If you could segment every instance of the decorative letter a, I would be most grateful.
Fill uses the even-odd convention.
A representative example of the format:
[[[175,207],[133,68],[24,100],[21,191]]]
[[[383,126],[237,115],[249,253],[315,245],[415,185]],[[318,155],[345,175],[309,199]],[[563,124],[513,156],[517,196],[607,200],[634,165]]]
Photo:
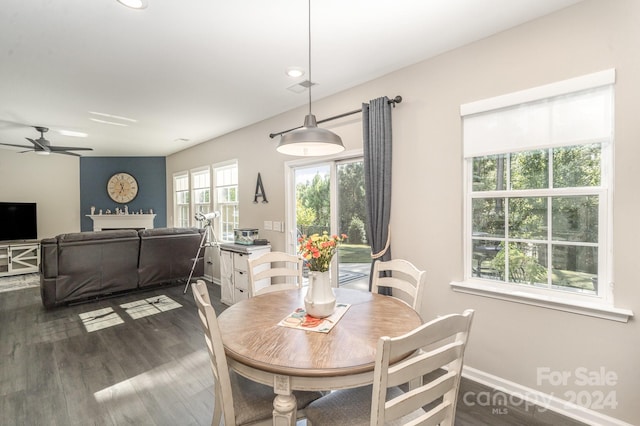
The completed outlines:
[[[260,173],[258,173],[258,177],[257,178],[255,194],[253,203],[258,203],[258,197],[262,197],[263,198],[262,202],[264,203],[268,203],[268,202],[262,182]]]

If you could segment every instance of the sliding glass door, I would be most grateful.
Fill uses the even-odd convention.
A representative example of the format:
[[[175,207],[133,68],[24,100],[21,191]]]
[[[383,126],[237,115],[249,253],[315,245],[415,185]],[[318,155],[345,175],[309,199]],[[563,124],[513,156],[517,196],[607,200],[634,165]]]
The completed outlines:
[[[336,209],[338,233],[347,235],[347,242],[338,248],[339,282],[341,286],[368,290],[368,286],[371,263],[371,248],[366,237],[367,216],[366,212],[364,178],[364,166],[362,156],[355,159],[345,160],[336,163],[336,196],[337,202]]]
[[[348,236],[347,241],[339,247],[338,254],[334,259],[331,267],[333,283],[342,286],[367,290],[371,259],[369,246],[365,236],[366,218],[364,191],[364,173],[362,156],[351,156],[343,159],[298,162],[289,164],[290,169],[289,182],[289,228],[290,252],[297,252],[297,239],[302,235],[311,235],[315,233],[344,234]]]

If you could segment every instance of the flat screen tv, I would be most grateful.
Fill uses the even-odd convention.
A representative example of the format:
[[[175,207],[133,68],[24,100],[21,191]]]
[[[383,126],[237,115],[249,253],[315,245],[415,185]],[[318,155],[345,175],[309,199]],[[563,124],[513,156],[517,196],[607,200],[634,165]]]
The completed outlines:
[[[36,203],[22,202],[0,202],[0,241],[27,240],[33,240],[37,239],[37,224]]]

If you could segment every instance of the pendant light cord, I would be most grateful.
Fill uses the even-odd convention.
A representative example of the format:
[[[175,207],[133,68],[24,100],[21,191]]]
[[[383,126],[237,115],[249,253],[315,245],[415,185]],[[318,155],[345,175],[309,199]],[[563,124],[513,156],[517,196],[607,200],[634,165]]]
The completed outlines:
[[[308,0],[308,59],[309,85],[308,89],[309,109],[309,115],[311,115],[311,88],[312,84],[311,71],[311,0]]]

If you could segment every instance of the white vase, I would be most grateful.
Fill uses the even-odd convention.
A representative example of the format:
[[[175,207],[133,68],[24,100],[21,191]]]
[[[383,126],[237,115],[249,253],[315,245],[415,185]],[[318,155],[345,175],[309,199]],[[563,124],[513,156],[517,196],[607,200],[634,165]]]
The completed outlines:
[[[331,315],[335,309],[336,299],[331,286],[330,272],[309,271],[309,286],[304,300],[305,304],[305,310],[310,316],[318,318],[323,318]]]

